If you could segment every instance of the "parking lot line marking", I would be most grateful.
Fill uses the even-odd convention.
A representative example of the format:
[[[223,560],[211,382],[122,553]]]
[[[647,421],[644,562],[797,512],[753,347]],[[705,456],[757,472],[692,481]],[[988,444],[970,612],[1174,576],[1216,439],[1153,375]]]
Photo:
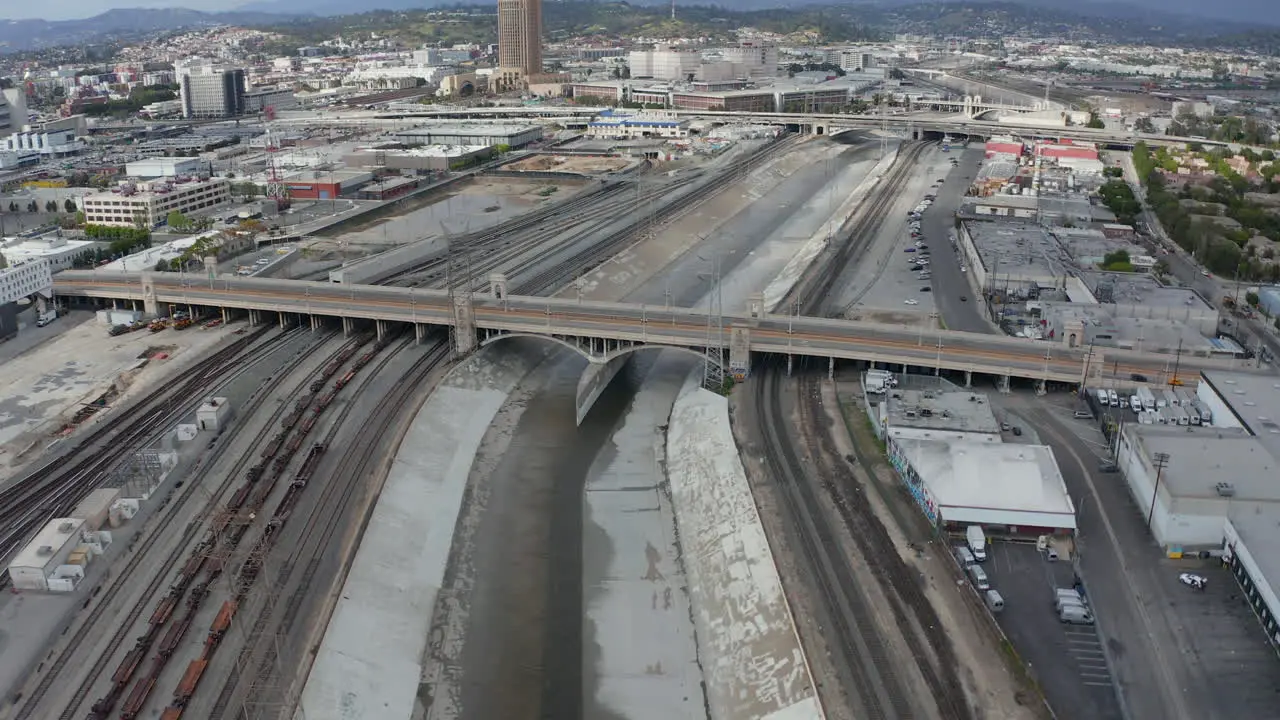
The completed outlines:
[[[1114,683],[1106,682],[1108,683],[1091,682],[1085,681],[1087,682],[1082,683],[1087,686],[1096,687],[1103,687],[1112,688]]]

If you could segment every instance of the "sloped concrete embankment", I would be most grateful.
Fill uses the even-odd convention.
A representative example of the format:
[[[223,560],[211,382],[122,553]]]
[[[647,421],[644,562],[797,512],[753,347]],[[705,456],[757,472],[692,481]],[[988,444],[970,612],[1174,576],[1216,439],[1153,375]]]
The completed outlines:
[[[798,720],[824,717],[772,553],[731,432],[727,399],[700,387],[695,377],[685,384],[672,409],[667,436],[668,473],[693,611],[699,657],[703,671],[710,717],[714,720]]]
[[[414,716],[422,671],[422,660],[439,591],[442,585],[471,467],[480,445],[499,408],[542,357],[520,353],[481,352],[453,371],[422,406],[401,444],[363,538],[304,689],[298,720],[369,718],[407,720]]]

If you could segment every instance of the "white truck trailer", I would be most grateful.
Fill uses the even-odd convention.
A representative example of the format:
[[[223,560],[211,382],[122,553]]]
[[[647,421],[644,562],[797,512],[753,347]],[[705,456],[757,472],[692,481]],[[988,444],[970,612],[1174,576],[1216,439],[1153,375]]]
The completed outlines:
[[[1139,398],[1141,405],[1141,409],[1151,411],[1156,409],[1155,397],[1149,388],[1145,387],[1139,387],[1136,391],[1135,395]]]

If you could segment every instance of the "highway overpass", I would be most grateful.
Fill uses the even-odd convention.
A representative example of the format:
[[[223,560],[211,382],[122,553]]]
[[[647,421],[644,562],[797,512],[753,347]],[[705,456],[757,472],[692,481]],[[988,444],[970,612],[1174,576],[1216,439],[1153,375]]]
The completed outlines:
[[[745,375],[760,354],[862,361],[996,376],[1078,384],[1088,371],[1090,383],[1127,383],[1134,372],[1147,376],[1154,383],[1168,382],[1175,371],[1188,380],[1204,369],[1241,369],[1232,361],[1111,349],[1069,347],[1066,343],[824,318],[797,317],[749,312],[714,317],[689,309],[506,295],[500,283],[491,293],[451,298],[446,291],[227,276],[211,278],[164,273],[65,271],[55,276],[54,292],[70,301],[125,304],[162,315],[175,308],[218,308],[227,314],[248,312],[251,322],[311,322],[314,327],[328,318],[341,318],[348,330],[361,321],[371,322],[383,333],[397,323],[414,326],[420,337],[432,326],[454,326],[460,353],[509,336],[538,336],[571,347],[593,363],[606,366],[644,347],[678,347],[712,359],[736,374]]]

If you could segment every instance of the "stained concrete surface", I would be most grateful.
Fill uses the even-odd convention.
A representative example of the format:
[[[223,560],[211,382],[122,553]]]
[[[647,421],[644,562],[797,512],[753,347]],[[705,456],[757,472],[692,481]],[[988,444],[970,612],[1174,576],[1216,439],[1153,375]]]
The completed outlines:
[[[708,706],[712,718],[821,718],[818,699],[767,538],[760,521],[729,424],[727,399],[697,387],[697,381],[685,385],[673,408],[667,437],[668,473],[680,531],[685,569],[690,581],[701,663],[707,683]]]
[[[588,691],[582,716],[587,719],[666,720],[705,718],[706,709],[691,613],[688,582],[680,559],[675,514],[664,472],[665,451],[663,431],[676,396],[696,361],[676,353],[664,353],[656,359],[650,372],[633,365],[633,378],[641,383],[626,413],[589,471],[584,500],[584,672]]]
[[[541,354],[483,352],[451,373],[419,412],[398,452],[354,561],[301,697],[299,719],[410,718],[419,702],[422,663],[435,602],[442,583],[472,461],[490,423],[508,394],[541,358]]]

